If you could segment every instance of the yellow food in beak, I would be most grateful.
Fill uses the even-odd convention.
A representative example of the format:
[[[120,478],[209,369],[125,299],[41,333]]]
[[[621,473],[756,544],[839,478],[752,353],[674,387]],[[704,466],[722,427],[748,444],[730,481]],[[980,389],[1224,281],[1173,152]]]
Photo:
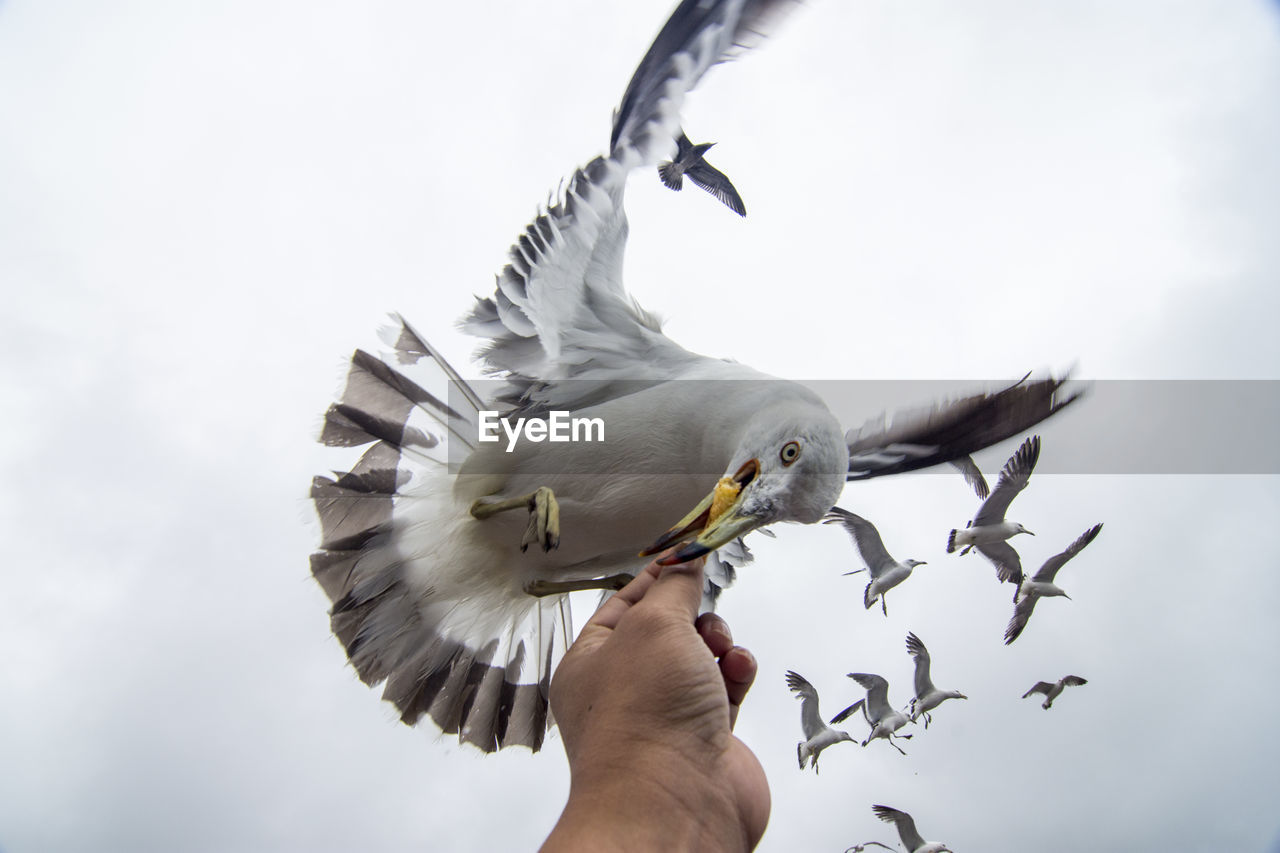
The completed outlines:
[[[696,539],[658,562],[665,566],[688,561],[718,548],[758,526],[761,521],[750,516],[740,515],[738,510],[745,497],[745,487],[759,475],[760,465],[758,460],[752,459],[739,468],[733,477],[722,477],[711,492],[685,517],[639,555],[648,556],[658,553],[696,534]]]
[[[712,499],[708,515],[707,526],[713,525],[738,498],[743,488],[731,477],[722,477],[717,483],[712,493]]]

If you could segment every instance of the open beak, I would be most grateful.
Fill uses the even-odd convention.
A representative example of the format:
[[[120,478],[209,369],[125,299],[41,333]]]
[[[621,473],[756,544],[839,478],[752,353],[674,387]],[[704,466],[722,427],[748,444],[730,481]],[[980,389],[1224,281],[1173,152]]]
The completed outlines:
[[[652,556],[694,536],[693,541],[686,544],[677,551],[658,561],[660,565],[672,565],[689,561],[706,554],[759,526],[762,519],[740,513],[746,488],[761,473],[759,460],[753,458],[742,465],[732,477],[722,477],[712,491],[687,515],[642,552],[639,556]]]

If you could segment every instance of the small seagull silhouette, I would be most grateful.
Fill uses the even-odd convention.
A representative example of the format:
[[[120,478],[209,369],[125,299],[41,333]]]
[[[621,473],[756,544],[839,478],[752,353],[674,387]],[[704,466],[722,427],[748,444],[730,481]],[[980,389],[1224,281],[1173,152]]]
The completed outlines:
[[[686,174],[691,181],[714,196],[740,216],[746,216],[745,206],[740,196],[727,176],[705,161],[703,154],[716,143],[692,143],[682,131],[678,140],[678,149],[676,158],[659,166],[659,176],[664,185],[677,192],[683,188],[683,178]]]

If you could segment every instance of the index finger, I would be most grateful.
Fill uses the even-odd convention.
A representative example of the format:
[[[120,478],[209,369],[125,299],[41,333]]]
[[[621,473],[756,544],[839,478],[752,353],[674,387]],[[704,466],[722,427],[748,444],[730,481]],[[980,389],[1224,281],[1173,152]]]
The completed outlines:
[[[584,626],[584,633],[590,628],[614,629],[624,614],[646,597],[660,578],[664,579],[663,587],[667,587],[682,573],[686,578],[696,576],[695,586],[697,591],[697,596],[692,605],[691,619],[697,615],[697,609],[701,598],[702,576],[701,569],[705,558],[699,558],[689,563],[666,567],[659,566],[657,562],[664,555],[660,555],[642,570],[633,580],[602,604]],[[679,590],[690,582],[686,579],[684,584],[678,584],[674,591],[676,599],[689,593]],[[667,593],[659,589],[659,594],[665,603]],[[666,576],[672,576],[669,581]]]

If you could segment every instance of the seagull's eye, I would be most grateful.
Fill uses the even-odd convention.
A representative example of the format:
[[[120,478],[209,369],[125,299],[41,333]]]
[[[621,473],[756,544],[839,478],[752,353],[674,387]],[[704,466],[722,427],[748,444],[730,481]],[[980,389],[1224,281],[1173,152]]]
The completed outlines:
[[[794,462],[799,456],[801,451],[801,447],[799,443],[795,441],[790,441],[780,450],[780,458],[784,466],[788,466]]]

